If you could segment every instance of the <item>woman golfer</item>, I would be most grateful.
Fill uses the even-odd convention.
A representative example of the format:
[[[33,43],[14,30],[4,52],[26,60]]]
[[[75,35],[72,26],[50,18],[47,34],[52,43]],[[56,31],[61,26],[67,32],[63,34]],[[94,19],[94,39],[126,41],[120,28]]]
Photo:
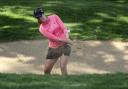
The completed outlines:
[[[44,12],[42,8],[36,8],[38,9],[34,10],[34,15],[37,19],[39,24],[39,30],[42,35],[48,38],[49,42],[49,47],[45,62],[44,71],[45,74],[50,74],[51,71],[54,65],[59,58],[60,60],[60,66],[62,75],[66,75],[67,73],[67,68],[68,56],[70,55],[71,49],[70,45],[68,45],[72,43],[71,42],[69,38],[68,31],[61,19],[60,19],[58,15],[50,15],[46,17],[44,14]]]

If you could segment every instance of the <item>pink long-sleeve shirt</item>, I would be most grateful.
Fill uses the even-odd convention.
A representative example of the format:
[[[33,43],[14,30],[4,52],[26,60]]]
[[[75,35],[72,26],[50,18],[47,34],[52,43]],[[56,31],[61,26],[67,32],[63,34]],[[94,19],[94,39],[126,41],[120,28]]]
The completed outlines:
[[[39,30],[41,34],[49,39],[49,47],[52,48],[56,48],[65,44],[65,42],[60,42],[58,39],[60,38],[67,39],[68,33],[68,31],[61,19],[60,20],[59,16],[55,15],[51,15],[49,16],[48,17],[48,21],[45,23],[40,24]]]

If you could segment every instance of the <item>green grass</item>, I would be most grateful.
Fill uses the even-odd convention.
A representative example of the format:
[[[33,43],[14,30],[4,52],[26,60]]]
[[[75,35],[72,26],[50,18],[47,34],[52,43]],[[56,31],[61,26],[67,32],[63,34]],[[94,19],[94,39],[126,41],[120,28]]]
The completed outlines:
[[[25,74],[19,74],[21,75],[15,74],[0,74],[0,89],[128,89],[128,74],[124,74],[118,73],[116,74],[95,74],[77,75],[71,75],[67,76],[53,75],[49,76],[43,75]]]
[[[71,31],[70,35],[72,39],[91,40],[115,40],[128,41],[128,4],[127,0],[37,0],[39,1],[31,0],[0,0],[0,41],[24,40],[27,39],[42,39],[42,37],[38,31],[38,26],[36,23],[36,19],[33,18],[33,10],[38,7],[43,7],[46,13],[46,15],[57,14],[58,14],[65,23],[68,28],[72,30]]]

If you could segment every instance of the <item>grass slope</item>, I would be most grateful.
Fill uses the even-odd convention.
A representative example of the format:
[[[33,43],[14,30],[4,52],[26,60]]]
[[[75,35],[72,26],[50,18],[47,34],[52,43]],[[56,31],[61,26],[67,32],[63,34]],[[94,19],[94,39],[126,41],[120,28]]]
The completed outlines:
[[[36,22],[36,19],[33,18],[33,10],[38,7],[43,7],[46,13],[46,15],[57,14],[58,14],[65,23],[65,24],[71,31],[70,35],[72,39],[91,40],[120,40],[127,41],[128,39],[128,4],[127,0],[37,0],[39,1],[31,0],[0,0],[0,41],[25,40],[23,39],[42,39],[42,37],[38,31],[38,26]]]

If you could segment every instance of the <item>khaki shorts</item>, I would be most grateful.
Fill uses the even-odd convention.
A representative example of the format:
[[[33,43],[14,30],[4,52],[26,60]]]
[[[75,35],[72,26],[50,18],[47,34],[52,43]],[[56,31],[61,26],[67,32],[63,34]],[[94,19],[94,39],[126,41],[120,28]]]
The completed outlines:
[[[64,54],[66,56],[70,56],[71,50],[71,49],[70,45],[66,44],[57,48],[49,48],[48,51],[46,58],[47,59],[57,59]]]

